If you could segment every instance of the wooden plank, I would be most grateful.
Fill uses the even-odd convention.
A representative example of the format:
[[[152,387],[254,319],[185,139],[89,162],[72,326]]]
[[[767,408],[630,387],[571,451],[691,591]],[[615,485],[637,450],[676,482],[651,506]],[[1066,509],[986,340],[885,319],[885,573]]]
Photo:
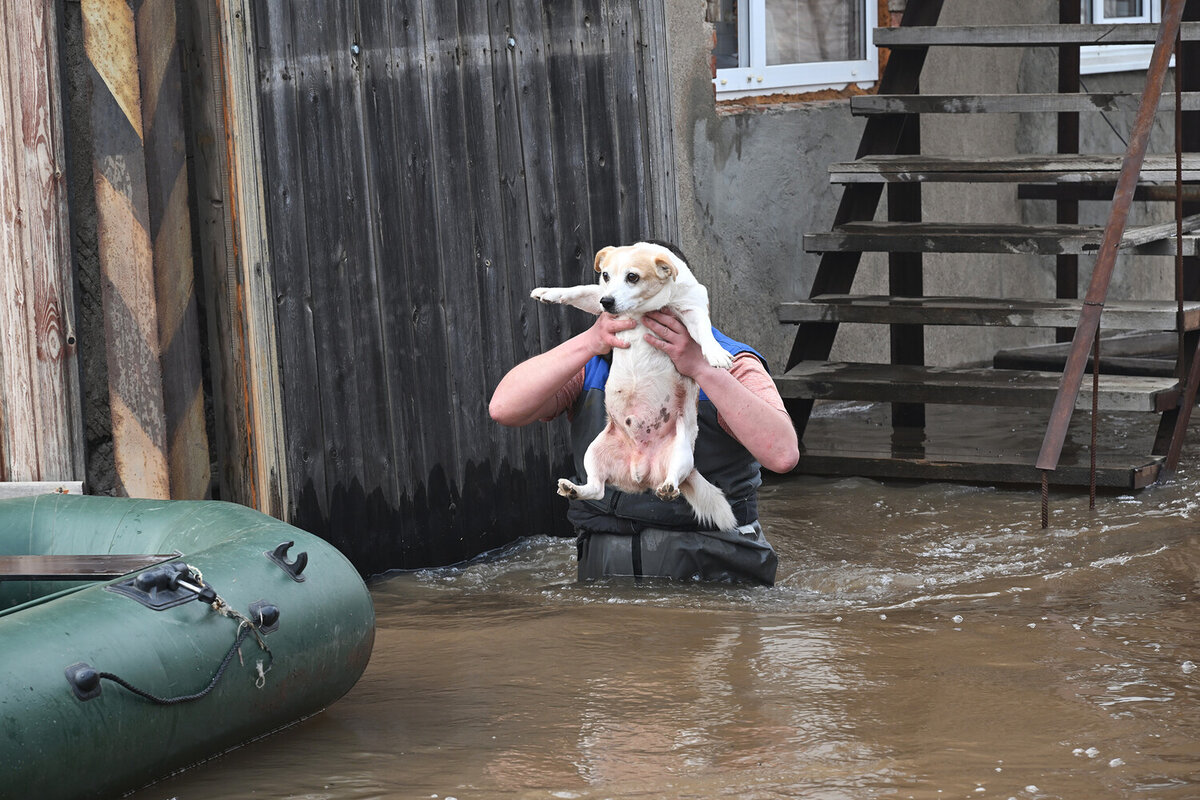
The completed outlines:
[[[880,479],[963,482],[970,483],[1040,485],[1041,472],[1032,465],[1037,455],[1031,453],[1027,462],[1003,456],[941,453],[919,457],[896,456],[886,451],[871,451],[852,446],[835,451],[805,447],[795,471],[802,474],[859,476]],[[1155,482],[1164,459],[1158,456],[1139,459],[1097,458],[1096,485],[1108,489],[1139,490]],[[1088,486],[1090,482],[1090,465],[1085,460],[1069,463],[1064,459],[1053,474],[1054,486]]]
[[[239,334],[231,343],[235,352],[227,354],[229,371],[239,376],[225,387],[243,393],[230,400],[244,411],[238,415],[244,427],[238,432],[246,441],[247,462],[242,465],[234,498],[271,516],[286,518],[285,498],[290,496],[287,471],[286,438],[282,408],[271,253],[265,195],[265,163],[257,82],[258,47],[249,0],[235,0],[218,5],[219,53],[224,57],[221,107],[224,123],[222,144],[227,150],[227,233],[233,245],[232,284],[227,286],[231,294],[225,298],[242,316],[233,322]]]
[[[829,169],[831,183],[948,182],[1034,182],[1079,183],[1099,181],[1116,182],[1124,156],[1120,154],[1010,154],[990,157],[934,155],[882,155],[862,157],[854,161],[830,164]],[[1176,176],[1175,155],[1151,154],[1144,159],[1140,180],[1143,184],[1174,184]],[[1200,153],[1184,153],[1183,158],[1183,179],[1188,181],[1200,180]]]
[[[1115,189],[1115,183],[1111,181],[1100,181],[1095,183],[1079,184],[1058,183],[1054,184],[1020,183],[1017,188],[1018,199],[1042,200],[1056,200],[1069,199],[1111,203]],[[1140,185],[1135,189],[1134,200],[1142,202],[1176,202],[1176,193],[1174,185]],[[1200,186],[1192,184],[1182,186],[1182,194],[1185,203],[1200,203]]]
[[[163,554],[96,554],[14,555],[0,556],[0,580],[99,580],[117,578],[181,556],[179,552]]]
[[[647,140],[647,163],[650,215],[648,231],[651,237],[669,241],[680,241],[679,217],[676,187],[673,111],[669,61],[669,39],[665,3],[660,0],[646,0],[635,4],[640,13],[641,26],[636,46],[641,95],[644,99],[642,120]]]
[[[74,320],[75,304],[67,202],[66,162],[60,75],[58,5],[21,2],[2,4],[0,12],[0,130],[0,294],[5,300],[0,309],[0,341],[4,355],[0,360],[0,479],[67,480],[84,476],[84,445]]]
[[[287,430],[284,449],[285,469],[301,499],[287,497],[285,501],[292,520],[299,505],[306,516],[328,512],[324,430],[318,375],[315,313],[310,275],[311,265],[305,232],[310,230],[306,156],[301,138],[301,117],[307,113],[310,102],[304,88],[307,77],[296,48],[282,48],[281,43],[294,41],[295,4],[255,3],[255,33],[261,44],[258,61],[259,121],[272,146],[262,151],[264,173],[270,177],[264,187],[273,229],[289,233],[271,236],[271,277],[276,297],[276,323],[287,335],[279,340],[279,371],[282,376],[306,376],[292,382],[279,399]]]
[[[549,81],[556,195],[559,205],[559,271],[555,280],[547,285],[569,285],[594,280],[592,269],[597,238],[593,236],[588,164],[592,156],[587,151],[585,135],[586,121],[584,102],[586,96],[583,63],[585,56],[583,40],[584,14],[579,0],[565,0],[561,3],[544,4],[543,19]],[[570,327],[564,334],[576,332],[587,322],[576,313],[569,315]]]
[[[800,398],[957,404],[990,406],[1049,407],[1055,397],[1061,377],[1060,373],[966,368],[924,367],[858,363],[835,363],[807,361],[774,378],[783,398]],[[1105,411],[1163,411],[1176,405],[1179,392],[1175,379],[1102,375],[1100,381],[1099,409]],[[1077,402],[1077,408],[1091,408],[1090,382],[1086,382]]]
[[[1062,253],[1095,254],[1099,249],[1105,230],[1095,225],[956,223],[905,223],[878,221],[846,223],[829,232],[804,234],[803,241],[806,252],[855,251],[1026,254],[1050,255]],[[1135,250],[1144,255],[1168,255],[1165,236],[1173,236],[1174,223],[1127,228],[1121,242],[1121,250]],[[1184,239],[1185,245],[1194,244],[1194,238]],[[1147,246],[1156,240],[1163,241],[1161,245]]]
[[[850,98],[851,114],[858,116],[911,113],[934,114],[1019,113],[1056,112],[1136,112],[1142,95],[1131,93],[1024,93],[1020,94],[942,95],[863,95]],[[1200,93],[1188,92],[1182,95],[1182,109],[1191,111],[1200,110]],[[1158,109],[1162,113],[1173,112],[1175,107],[1175,95],[1162,94]]]
[[[1001,25],[878,28],[874,29],[874,42],[877,47],[898,48],[909,48],[937,46],[992,47],[1013,47],[1086,45],[1153,44],[1158,34],[1159,24],[1011,24]],[[1183,41],[1200,41],[1200,23],[1184,23],[1179,30]]]
[[[342,5],[313,19],[302,4],[287,4],[291,18],[289,39],[273,43],[274,48],[294,47],[299,69],[297,79],[304,105],[298,119],[298,149],[289,168],[297,170],[305,188],[306,228],[301,232],[308,256],[308,286],[303,300],[310,305],[316,350],[316,374],[296,375],[297,379],[316,382],[319,414],[302,424],[320,424],[328,516],[365,533],[363,499],[351,487],[377,486],[378,474],[367,475],[368,450],[388,452],[392,443],[379,438],[375,412],[380,400],[375,390],[364,392],[358,352],[376,345],[359,338],[374,311],[369,306],[372,298],[360,303],[357,292],[372,268],[363,175],[359,121],[354,113],[355,70],[350,46],[354,39]]]
[[[82,481],[6,481],[0,483],[0,499],[31,496],[50,493],[59,494],[84,494],[84,485]]]
[[[1168,378],[1175,376],[1178,339],[1175,334],[1163,332],[1140,332],[1104,336],[1101,343],[1101,374],[1142,375]],[[1061,372],[1065,365],[1069,350],[1069,341],[1051,344],[1037,345],[999,350],[993,358],[992,367],[1006,369],[1021,369],[1044,370]],[[1108,317],[1107,303],[1102,320]],[[1089,356],[1088,370],[1093,362]]]
[[[907,297],[852,295],[823,295],[805,301],[780,304],[778,314],[780,321],[786,323],[826,322],[883,324],[917,324],[962,326],[1051,327],[1072,326],[1077,322],[1083,302],[1077,299],[988,298],[943,296],[911,298]],[[1173,301],[1111,301],[1106,304],[1101,324],[1108,329],[1175,330],[1177,307]],[[1187,330],[1200,329],[1200,301],[1188,301],[1184,306],[1184,325]]]

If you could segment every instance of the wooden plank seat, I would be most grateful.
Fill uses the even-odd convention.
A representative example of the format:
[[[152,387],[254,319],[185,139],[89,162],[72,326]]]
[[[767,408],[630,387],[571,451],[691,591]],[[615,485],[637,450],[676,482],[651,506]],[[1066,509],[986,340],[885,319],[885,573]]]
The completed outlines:
[[[915,26],[874,29],[873,36],[875,46],[890,48],[921,48],[933,46],[1010,47],[1139,44],[1155,44],[1160,25],[1153,23],[1131,24],[1111,24],[1059,24],[1055,25],[1021,24],[962,26]],[[1183,41],[1200,41],[1200,22],[1183,22],[1180,26],[1180,36]]]
[[[803,235],[803,245],[807,252],[980,253],[1058,255],[1063,254],[1097,254],[1105,234],[1102,226],[1053,224],[913,222],[871,221],[848,223],[834,227],[831,231]],[[1174,251],[1175,222],[1154,225],[1129,227],[1125,231],[1119,248],[1145,255],[1171,255]],[[1184,237],[1184,255],[1196,255],[1196,237]],[[1200,215],[1185,219],[1184,232],[1191,232],[1200,226]]]
[[[9,580],[94,580],[111,579],[151,567],[157,564],[181,556],[179,552],[163,554],[73,554],[51,555],[18,555],[0,556],[0,581]]]
[[[958,114],[1056,112],[1136,112],[1141,98],[1139,93],[1038,93],[959,95],[862,95],[849,98],[852,115],[869,116],[887,114]],[[1182,109],[1186,111],[1200,110],[1200,92],[1183,92],[1181,98]],[[1175,95],[1171,93],[1161,95],[1158,111],[1164,113],[1173,112],[1175,107]]]
[[[1021,370],[1001,370],[986,368],[955,368],[886,364],[807,361],[774,378],[784,399],[819,399],[1049,408],[1057,393],[1062,373]],[[1173,378],[1107,375],[1101,374],[1098,407],[1103,411],[1162,412],[1177,407],[1179,395],[1178,382]],[[1080,409],[1091,408],[1091,379],[1084,382],[1075,406]]]
[[[784,323],[834,322],[839,323],[948,325],[953,326],[1070,327],[1077,324],[1084,302],[1080,299],[1045,299],[961,297],[950,296],[900,297],[876,295],[829,294],[813,297],[808,300],[780,304],[778,311],[779,320]],[[1114,300],[1106,303],[1101,320],[1102,327],[1109,329],[1138,329],[1168,331],[1176,329],[1177,305],[1174,301],[1144,301]],[[1200,330],[1200,301],[1186,301],[1184,305],[1184,325],[1186,330]]]
[[[1101,181],[1115,184],[1122,166],[1124,154],[1010,154],[999,156],[917,155],[882,155],[866,156],[855,161],[834,163],[829,166],[831,184],[867,183],[959,182],[1084,183]],[[1139,181],[1149,184],[1174,184],[1176,177],[1176,159],[1174,154],[1146,154]],[[1182,159],[1183,181],[1200,180],[1200,153],[1185,153]]]

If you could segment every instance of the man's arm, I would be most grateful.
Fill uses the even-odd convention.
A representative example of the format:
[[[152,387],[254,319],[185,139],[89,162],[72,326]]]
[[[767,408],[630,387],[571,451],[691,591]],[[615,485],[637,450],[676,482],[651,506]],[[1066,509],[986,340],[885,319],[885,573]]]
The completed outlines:
[[[629,347],[616,337],[616,333],[635,327],[636,323],[629,319],[621,320],[605,313],[587,330],[552,349],[518,364],[503,377],[494,392],[489,405],[489,412],[492,419],[505,426],[522,426],[551,415],[556,406],[556,393],[585,366],[592,357],[608,353],[615,347]]]
[[[756,394],[743,384],[728,370],[712,367],[704,357],[699,346],[688,333],[684,324],[669,313],[653,312],[645,316],[643,321],[654,335],[646,335],[647,341],[670,356],[680,373],[694,379],[716,407],[729,431],[764,467],[775,472],[784,473],[794,468],[799,458],[798,441],[791,419],[786,412]]]

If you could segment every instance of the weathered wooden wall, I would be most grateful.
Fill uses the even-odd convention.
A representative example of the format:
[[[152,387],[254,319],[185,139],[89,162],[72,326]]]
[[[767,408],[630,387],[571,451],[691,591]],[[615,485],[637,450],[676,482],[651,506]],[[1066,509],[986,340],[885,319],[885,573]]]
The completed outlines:
[[[259,270],[240,265],[234,314],[247,321],[272,308],[282,422],[284,515],[300,526],[328,537],[366,571],[451,563],[528,534],[565,532],[564,506],[552,487],[570,457],[563,424],[508,431],[489,421],[486,401],[502,374],[516,362],[565,338],[588,322],[580,312],[540,308],[527,296],[532,287],[594,280],[593,253],[603,245],[674,234],[675,210],[661,0],[539,0],[241,3],[216,2],[222,20],[238,20],[238,7],[252,14],[252,29],[239,32],[231,22],[210,54],[246,47],[257,58],[257,105],[234,98],[238,69],[226,55],[222,114],[231,151],[259,149],[267,241]],[[232,489],[237,500],[275,480],[270,471],[249,469]],[[210,189],[234,199],[232,169],[225,165]],[[246,141],[246,116],[258,119],[258,141]]]
[[[0,481],[79,481],[83,475],[83,445],[65,173],[65,158],[56,5],[35,0],[0,0]]]

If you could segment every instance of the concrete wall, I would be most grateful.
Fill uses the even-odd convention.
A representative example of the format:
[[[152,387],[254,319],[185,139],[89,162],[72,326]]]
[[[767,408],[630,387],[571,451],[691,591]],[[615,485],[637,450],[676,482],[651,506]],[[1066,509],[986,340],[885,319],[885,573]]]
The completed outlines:
[[[759,346],[775,369],[782,369],[796,332],[794,326],[778,324],[775,310],[780,301],[807,297],[820,257],[803,252],[802,234],[829,229],[842,190],[827,183],[828,163],[853,159],[861,135],[863,120],[850,116],[848,99],[722,113],[715,104],[709,62],[712,29],[704,22],[704,0],[667,0],[681,235],[681,245],[712,292],[715,322],[733,336]],[[923,74],[922,91],[929,93],[1055,91],[1058,58],[1054,49],[945,48],[931,51]],[[1016,255],[928,255],[925,264],[925,293],[988,296],[1054,296],[1054,258]],[[1054,152],[1055,130],[1053,115],[929,115],[922,122],[923,152],[945,154],[1008,154],[1020,152]],[[924,219],[946,221],[1054,222],[1052,203],[1017,201],[1015,185],[945,185],[924,186]],[[1051,331],[930,328],[926,332],[927,363],[950,365],[988,361],[998,348],[1052,341]],[[1009,0],[1003,20],[996,20],[995,4],[986,0],[946,2],[940,25],[1057,21],[1056,5],[1042,0]],[[832,357],[845,360],[887,361],[887,332],[876,326],[844,325],[839,332]],[[1157,263],[1119,270],[1112,296],[1162,296],[1161,275],[1171,259],[1148,259]],[[1100,115],[1087,115],[1082,122],[1084,150],[1118,152],[1124,148]],[[880,254],[865,255],[853,288],[856,293],[886,293],[886,259]],[[1145,72],[1084,77],[1088,89],[1140,91]],[[1104,222],[1104,204],[1085,204],[1084,221]],[[1081,283],[1086,287],[1091,259],[1081,259]],[[1125,136],[1132,119],[1112,119]],[[1158,146],[1169,150],[1171,139],[1159,136]],[[1159,126],[1170,126],[1170,115],[1160,115]],[[1153,217],[1144,207],[1135,219]]]

